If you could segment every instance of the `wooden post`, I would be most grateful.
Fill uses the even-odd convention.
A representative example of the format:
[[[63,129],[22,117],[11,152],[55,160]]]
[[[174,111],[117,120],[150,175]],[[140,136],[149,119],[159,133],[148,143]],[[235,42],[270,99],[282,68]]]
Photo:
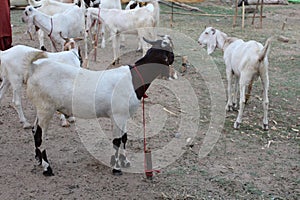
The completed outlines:
[[[171,6],[172,4],[171,9],[171,11],[170,24],[171,29],[173,26],[173,16],[174,12],[173,8],[174,2],[172,2]]]
[[[233,27],[237,26],[236,25],[236,20],[238,12],[238,0],[236,0],[235,3],[235,12],[233,20]]]
[[[245,13],[245,5],[244,0],[242,0],[242,29],[244,29]]]
[[[259,3],[260,0],[257,0],[256,6],[252,19],[252,23],[250,24],[254,25],[255,15],[256,17],[256,12],[258,11],[258,7]]]
[[[260,28],[262,28],[262,20],[263,6],[264,2],[265,1],[261,0],[261,4],[260,13]]]

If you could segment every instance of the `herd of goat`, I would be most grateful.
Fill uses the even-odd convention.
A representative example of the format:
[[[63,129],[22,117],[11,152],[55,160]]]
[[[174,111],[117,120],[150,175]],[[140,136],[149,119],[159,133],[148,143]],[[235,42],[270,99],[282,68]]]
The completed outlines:
[[[17,45],[7,50],[0,52],[0,68],[2,82],[0,88],[0,101],[2,100],[7,89],[11,86],[13,93],[13,102],[24,128],[32,128],[34,138],[36,158],[42,166],[44,175],[51,176],[53,173],[47,158],[45,144],[46,133],[51,119],[56,111],[61,112],[62,126],[68,126],[76,117],[86,119],[102,117],[108,117],[112,121],[114,138],[112,142],[115,150],[111,163],[113,174],[118,175],[122,174],[121,167],[130,167],[130,162],[126,156],[126,146],[127,138],[126,127],[127,121],[137,109],[146,91],[154,79],[160,75],[169,77],[170,67],[174,61],[173,42],[169,35],[160,36],[156,39],[155,27],[159,26],[159,5],[158,0],[150,0],[145,6],[141,6],[135,1],[130,1],[125,10],[122,10],[120,0],[101,0],[99,7],[85,7],[87,2],[64,3],[54,0],[28,0],[29,4],[25,9],[22,20],[28,24],[28,33],[38,30],[40,46],[41,50],[24,45]],[[241,39],[231,37],[217,29],[208,26],[200,35],[198,42],[203,47],[207,46],[207,53],[211,54],[217,47],[223,51],[228,83],[228,99],[225,110],[230,111],[237,108],[237,93],[240,92],[239,111],[238,116],[234,124],[234,128],[239,129],[242,121],[242,115],[251,91],[253,81],[260,77],[263,85],[263,129],[268,131],[268,89],[269,85],[268,68],[268,54],[270,47],[271,38],[263,45],[255,41],[245,42]],[[83,59],[88,59],[87,38],[94,30],[95,25],[101,32],[102,38],[101,47],[105,48],[105,30],[109,31],[112,42],[114,63],[119,62],[120,50],[120,39],[128,34],[136,34],[138,39],[138,48],[143,50],[143,56],[132,65],[124,65],[110,70],[94,71],[83,68],[81,56],[79,52],[78,41],[84,40],[85,51]],[[36,108],[36,119],[32,127],[24,115],[22,108],[21,94],[24,82],[26,86],[26,94]],[[48,35],[51,42],[51,53],[46,51],[44,43],[44,34]],[[98,1],[91,2],[87,5],[94,6]],[[232,81],[235,85],[232,92]]]

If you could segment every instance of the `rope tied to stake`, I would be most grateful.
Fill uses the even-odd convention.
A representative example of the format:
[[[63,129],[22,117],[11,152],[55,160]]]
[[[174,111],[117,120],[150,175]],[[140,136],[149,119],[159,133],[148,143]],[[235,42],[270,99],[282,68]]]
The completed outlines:
[[[133,67],[134,71],[135,70],[141,81],[143,86],[144,86],[144,93],[142,97],[142,113],[143,123],[144,141],[144,169],[146,176],[148,179],[152,179],[153,175],[153,171],[154,172],[160,173],[160,170],[156,170],[152,169],[152,165],[151,150],[149,149],[147,149],[146,134],[146,128],[145,109],[145,99],[149,97],[148,96],[146,93],[146,89],[144,80],[141,74],[135,65]]]

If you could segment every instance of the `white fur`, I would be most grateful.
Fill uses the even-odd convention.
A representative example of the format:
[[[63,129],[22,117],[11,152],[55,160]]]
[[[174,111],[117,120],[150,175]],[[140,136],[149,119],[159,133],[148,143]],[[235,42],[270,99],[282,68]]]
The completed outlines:
[[[99,21],[99,12],[100,14],[100,20],[109,31],[113,41],[114,62],[118,62],[118,59],[120,55],[120,33],[131,34],[137,34],[140,42],[142,44],[143,56],[147,50],[147,45],[142,39],[143,36],[147,38],[155,38],[154,29],[158,24],[159,18],[159,6],[157,0],[150,0],[151,3],[144,7],[131,10],[105,9],[100,5],[100,11],[95,8],[88,8],[86,13],[87,21],[86,30],[90,31],[94,21]],[[106,43],[103,37],[101,46]]]
[[[70,3],[65,2],[56,0],[44,0],[38,1],[32,0],[28,0],[29,5],[36,7],[39,11],[50,16],[54,16],[53,15],[58,13],[62,13],[71,8],[78,7],[75,3],[70,4]],[[38,32],[38,36],[40,47],[40,48],[45,47],[44,42],[44,34],[43,30],[39,29]]]
[[[160,74],[167,75],[167,67],[173,63],[174,59],[174,55],[172,51],[172,42],[168,35],[161,40],[151,41],[144,39],[154,47],[142,58],[136,62],[135,70],[132,71],[128,65],[108,70],[100,71],[93,71],[81,68],[74,67],[63,63],[54,62],[49,59],[41,59],[40,53],[32,53],[30,57],[32,65],[28,68],[27,91],[27,95],[37,109],[36,128],[34,134],[38,130],[42,132],[42,137],[45,138],[49,123],[54,113],[58,111],[68,115],[72,114],[76,117],[86,119],[91,119],[101,117],[108,117],[112,120],[116,154],[115,155],[115,160],[113,172],[117,173],[116,170],[120,170],[119,159],[119,146],[115,143],[127,132],[126,128],[127,120],[132,116],[139,106],[141,97],[140,88],[140,82],[142,82],[146,89],[145,83],[149,84]],[[140,80],[138,70],[143,74],[143,81]],[[128,165],[128,160],[126,159],[125,164]],[[124,144],[123,148],[125,149],[125,141]]]
[[[62,13],[58,13],[52,16],[43,13],[36,9],[31,6],[26,6],[23,17],[23,21],[27,21],[31,28],[33,24],[43,30],[47,34],[48,34],[51,40],[52,44],[52,51],[62,49],[65,41],[63,40],[61,36],[68,38],[80,37],[85,36],[84,28],[85,26],[85,8],[83,0],[81,0],[82,4],[81,7],[75,6],[69,9]],[[85,43],[85,58],[87,58],[87,51],[86,40]]]
[[[121,1],[119,0],[101,0],[99,6],[101,6],[101,8],[108,9],[116,9],[120,10],[122,9],[121,6]],[[100,25],[101,33],[102,40],[101,44],[101,48],[105,48],[105,25],[102,23],[98,23],[99,27]],[[94,32],[97,32],[97,27],[96,25],[95,28],[96,31]],[[91,28],[90,26],[90,32],[92,35],[91,30],[92,26]],[[99,2],[94,2],[97,3]],[[93,38],[92,36],[91,39]],[[92,5],[91,7],[93,7]],[[95,42],[94,40],[93,42]],[[99,10],[98,11],[99,13]]]
[[[23,113],[22,106],[21,96],[23,80],[27,78],[27,70],[28,66],[25,61],[28,57],[30,53],[35,52],[42,52],[42,51],[34,48],[22,45],[18,45],[6,50],[0,52],[0,59],[1,63],[0,67],[1,71],[2,83],[0,87],[0,101],[2,100],[4,95],[6,91],[11,84],[13,92],[13,101],[21,122],[24,124],[23,128],[29,128],[30,126],[25,117]],[[50,60],[69,64],[80,68],[80,63],[79,59],[78,50],[76,46],[73,50],[56,53],[45,53]],[[62,123],[66,123],[65,117],[63,116],[64,122]]]
[[[252,40],[247,42],[237,38],[228,37],[225,33],[211,27],[207,27],[198,39],[199,44],[203,46],[207,46],[207,53],[210,54],[217,48],[222,49],[224,53],[223,57],[226,65],[226,72],[228,83],[228,99],[226,109],[228,112],[237,102],[237,88],[239,82],[240,92],[240,107],[238,116],[234,124],[234,128],[239,128],[239,126],[242,121],[242,116],[247,99],[246,94],[246,87],[248,87],[248,96],[250,94],[252,83],[258,76],[260,77],[263,85],[263,108],[264,112],[263,123],[263,128],[267,130],[268,128],[268,106],[269,102],[268,95],[269,82],[268,69],[268,53],[271,39],[268,39],[265,46],[258,42]],[[234,96],[232,101],[232,79],[236,77]]]

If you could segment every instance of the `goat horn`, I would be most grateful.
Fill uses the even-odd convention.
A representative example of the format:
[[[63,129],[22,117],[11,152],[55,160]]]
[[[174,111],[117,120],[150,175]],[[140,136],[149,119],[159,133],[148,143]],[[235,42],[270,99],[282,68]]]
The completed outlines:
[[[78,38],[73,38],[73,40],[77,42],[78,41],[84,40],[82,39],[84,38],[76,37]]]
[[[159,41],[151,41],[143,37],[143,40],[148,43],[152,45],[154,45]]]
[[[62,36],[62,32],[60,32],[60,34],[61,38],[65,40],[67,43],[69,40],[69,38],[66,38]]]

